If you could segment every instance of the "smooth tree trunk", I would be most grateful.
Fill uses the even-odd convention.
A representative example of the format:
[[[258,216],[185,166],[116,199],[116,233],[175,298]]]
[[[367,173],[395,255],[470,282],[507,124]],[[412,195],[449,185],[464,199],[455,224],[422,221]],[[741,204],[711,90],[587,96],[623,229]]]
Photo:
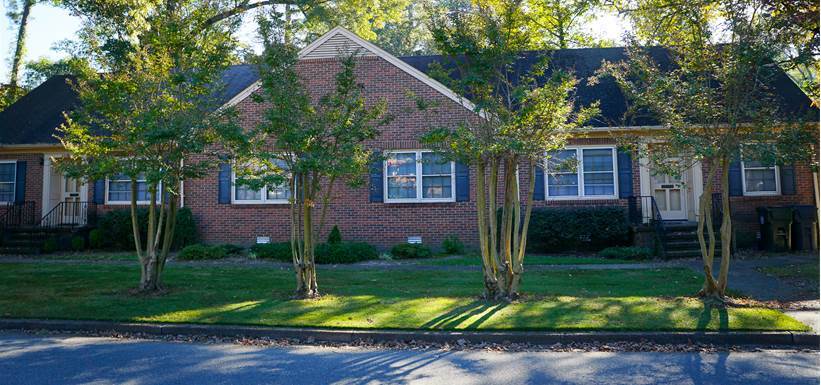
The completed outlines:
[[[291,201],[291,245],[296,281],[295,298],[306,299],[315,298],[319,296],[315,264],[315,226],[313,218],[314,213],[313,208],[314,204],[313,199],[317,190],[316,178],[303,173],[291,178],[291,189],[295,186],[300,190]]]
[[[19,97],[18,93],[19,75],[25,53],[25,45],[27,36],[28,20],[30,15],[31,9],[35,3],[35,0],[23,0],[23,7],[20,18],[15,45],[15,50],[12,59],[11,67],[10,71],[9,84],[12,95],[12,99]]]
[[[732,238],[732,222],[729,198],[729,171],[730,157],[723,156],[710,162],[707,182],[700,200],[698,231],[699,242],[702,254],[705,277],[705,281],[698,295],[702,297],[721,302],[725,301],[728,282],[730,260],[732,252],[731,246]],[[721,259],[718,277],[715,277],[713,267],[715,259],[716,240],[712,212],[712,193],[716,174],[720,175],[721,187],[721,198],[722,211],[720,231],[721,253]],[[709,237],[709,245],[704,238],[704,230],[706,226]]]
[[[162,274],[174,240],[174,234],[176,226],[176,216],[178,209],[178,196],[169,192],[167,200],[164,191],[158,191],[158,185],[154,185],[149,188],[149,205],[147,229],[145,243],[142,242],[137,212],[137,181],[132,179],[131,189],[132,193],[131,199],[132,229],[141,270],[141,274],[138,291],[142,293],[155,293],[163,291]],[[161,205],[157,206],[157,199],[159,193]]]

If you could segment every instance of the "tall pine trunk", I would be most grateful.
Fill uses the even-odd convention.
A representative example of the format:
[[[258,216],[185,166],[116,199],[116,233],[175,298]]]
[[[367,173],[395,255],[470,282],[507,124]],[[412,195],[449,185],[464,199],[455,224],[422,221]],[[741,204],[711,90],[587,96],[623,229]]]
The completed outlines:
[[[23,8],[20,17],[16,40],[15,43],[15,50],[12,59],[12,63],[10,71],[9,86],[12,98],[12,100],[16,100],[20,95],[18,94],[19,74],[25,54],[25,46],[27,35],[28,21],[31,9],[36,1],[34,0],[23,0]]]

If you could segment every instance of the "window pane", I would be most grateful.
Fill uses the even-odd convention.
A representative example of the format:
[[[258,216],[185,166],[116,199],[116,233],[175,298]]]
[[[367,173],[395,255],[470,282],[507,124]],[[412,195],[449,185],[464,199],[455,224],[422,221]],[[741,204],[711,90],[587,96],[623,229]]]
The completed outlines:
[[[291,195],[289,188],[287,184],[271,188],[268,188],[267,193],[267,200],[285,200],[289,199]]]
[[[416,153],[396,153],[390,155],[387,159],[387,172],[388,176],[412,175],[416,174]]]
[[[600,173],[584,173],[584,190],[586,196],[597,195],[614,195],[615,190],[614,189],[613,172],[605,173]]]
[[[451,198],[451,176],[429,176],[422,178],[423,186],[423,198]]]
[[[388,177],[387,181],[388,187],[388,199],[412,199],[416,198],[416,177]]]
[[[578,196],[578,181],[577,174],[573,174],[562,174],[548,175],[548,196]]]
[[[262,194],[261,190],[252,190],[246,186],[236,185],[235,198],[237,200],[262,200]]]
[[[12,163],[2,163],[0,166],[0,182],[15,182],[15,172],[16,164]]]
[[[140,201],[150,201],[149,191],[148,190],[148,186],[146,182],[138,182],[137,185],[138,191],[137,200]],[[160,198],[161,191],[157,191],[157,198],[156,198],[159,202]]]
[[[776,186],[775,169],[762,169],[760,170],[745,170],[745,178],[746,188],[748,192],[776,192]]]
[[[574,173],[576,170],[576,150],[561,150],[557,151],[549,152],[548,168],[550,171],[557,172],[569,172]]]
[[[130,201],[131,194],[130,187],[130,182],[116,181],[109,182],[108,199],[110,201]]]
[[[429,153],[425,152],[427,153],[422,153],[422,171],[423,175],[447,174],[451,174],[451,165],[450,161],[443,160],[441,155],[433,153]]]
[[[602,171],[613,171],[614,169],[612,154],[612,149],[585,149],[582,156],[583,160],[583,172]]]
[[[0,201],[5,202],[12,202],[14,199],[14,183],[9,183],[5,182],[0,184]]]

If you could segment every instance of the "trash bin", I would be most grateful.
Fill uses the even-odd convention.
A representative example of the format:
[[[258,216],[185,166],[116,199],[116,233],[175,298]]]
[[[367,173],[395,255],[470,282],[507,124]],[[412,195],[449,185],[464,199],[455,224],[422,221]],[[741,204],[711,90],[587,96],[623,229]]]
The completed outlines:
[[[817,249],[817,229],[818,227],[816,206],[811,205],[800,205],[794,206],[792,230],[791,233],[792,249],[798,251],[805,251]]]
[[[790,207],[761,207],[757,209],[761,231],[761,235],[762,249],[770,251],[790,251],[791,247],[791,228],[793,217],[793,209]]]

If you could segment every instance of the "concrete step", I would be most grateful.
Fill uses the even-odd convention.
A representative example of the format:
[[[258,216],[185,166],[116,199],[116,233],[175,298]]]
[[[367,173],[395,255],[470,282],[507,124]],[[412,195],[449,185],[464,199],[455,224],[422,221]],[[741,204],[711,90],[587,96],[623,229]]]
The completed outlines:
[[[0,246],[0,255],[32,255],[39,254],[41,251],[40,247],[11,246]]]
[[[666,253],[666,258],[670,259],[685,258],[700,257],[701,253],[699,249],[694,249],[672,250],[667,249],[665,255]]]

